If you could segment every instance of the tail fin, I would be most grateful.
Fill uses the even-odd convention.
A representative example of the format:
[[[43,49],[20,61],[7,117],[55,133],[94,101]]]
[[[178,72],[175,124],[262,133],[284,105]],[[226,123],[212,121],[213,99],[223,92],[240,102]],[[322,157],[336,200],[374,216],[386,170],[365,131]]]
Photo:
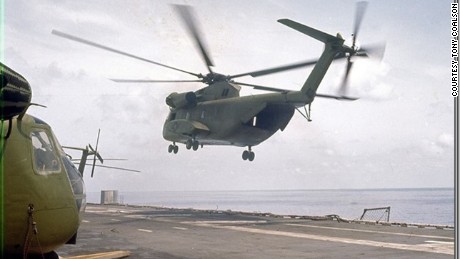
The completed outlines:
[[[277,21],[300,32],[318,40],[325,44],[325,48],[320,58],[310,74],[307,79],[300,91],[304,96],[305,103],[310,103],[314,98],[316,94],[316,91],[324,76],[337,53],[345,51],[347,53],[349,47],[343,45],[344,41],[340,34],[334,36],[307,26],[288,19],[281,19]]]
[[[320,41],[321,41],[326,44],[330,42],[338,41],[342,40],[342,44],[344,40],[339,33],[336,37],[326,33],[307,26],[288,19],[281,19],[277,21],[302,33],[307,35]]]

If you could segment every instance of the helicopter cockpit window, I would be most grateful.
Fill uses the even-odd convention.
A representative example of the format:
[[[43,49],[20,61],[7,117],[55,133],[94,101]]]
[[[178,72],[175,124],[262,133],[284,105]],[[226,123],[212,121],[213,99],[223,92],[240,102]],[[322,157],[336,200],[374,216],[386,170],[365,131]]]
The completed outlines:
[[[39,174],[44,175],[60,172],[60,165],[57,154],[54,144],[46,132],[42,130],[33,130],[30,135],[31,136],[33,153],[34,167],[35,171]]]

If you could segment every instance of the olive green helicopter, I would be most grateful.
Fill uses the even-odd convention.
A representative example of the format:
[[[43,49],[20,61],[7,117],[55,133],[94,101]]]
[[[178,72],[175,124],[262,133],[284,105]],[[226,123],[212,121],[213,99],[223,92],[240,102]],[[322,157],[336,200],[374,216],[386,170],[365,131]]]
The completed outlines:
[[[28,81],[21,75],[0,62],[0,131],[1,135],[0,166],[0,258],[59,258],[54,250],[65,244],[75,244],[78,231],[86,205],[86,197],[83,174],[86,163],[88,157],[93,156],[92,171],[92,177],[98,159],[102,164],[103,160],[98,151],[98,143],[95,149],[90,145],[85,148],[72,148],[82,151],[79,168],[75,166],[70,157],[59,143],[50,126],[42,120],[26,113],[30,105],[38,105],[31,102],[32,92]],[[113,167],[108,168],[136,171],[135,170]]]
[[[111,79],[120,83],[166,83],[201,82],[208,85],[200,90],[179,93],[175,92],[166,97],[166,104],[171,108],[163,127],[163,138],[173,143],[168,148],[168,153],[178,153],[178,143],[184,143],[186,148],[195,150],[206,145],[230,145],[248,148],[242,154],[243,160],[254,161],[255,155],[251,148],[266,140],[279,130],[283,131],[290,121],[296,109],[310,121],[310,106],[315,97],[333,98],[339,100],[356,100],[346,95],[346,87],[349,73],[354,62],[350,59],[355,56],[366,57],[372,52],[376,54],[383,54],[384,45],[380,44],[374,46],[357,48],[356,39],[365,10],[368,2],[358,2],[351,47],[344,45],[344,40],[340,34],[333,36],[315,29],[287,19],[280,19],[279,22],[324,43],[325,49],[318,60],[313,60],[261,70],[233,75],[226,75],[214,72],[213,64],[203,41],[191,8],[183,5],[173,5],[178,13],[195,43],[208,69],[208,74],[194,73],[160,63],[56,30],[52,30],[52,34],[74,41],[180,72],[195,76],[197,80],[148,80],[126,79]],[[299,91],[294,91],[234,81],[235,78],[246,76],[256,77],[303,67],[314,65],[314,68]],[[346,72],[338,95],[318,94],[317,90],[332,61],[339,59],[347,59]],[[242,85],[273,92],[264,94],[245,96],[239,94]],[[298,108],[304,107],[304,113]]]

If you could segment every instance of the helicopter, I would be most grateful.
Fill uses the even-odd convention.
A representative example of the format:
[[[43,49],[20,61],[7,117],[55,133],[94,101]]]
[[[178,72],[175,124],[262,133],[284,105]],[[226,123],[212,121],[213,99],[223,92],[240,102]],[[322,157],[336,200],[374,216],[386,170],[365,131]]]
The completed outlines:
[[[366,48],[357,48],[356,39],[365,10],[368,2],[357,2],[355,22],[351,47],[344,45],[344,38],[339,34],[334,36],[288,19],[280,19],[279,22],[324,43],[326,47],[319,59],[234,75],[224,75],[213,71],[213,63],[203,41],[194,16],[191,7],[184,5],[173,5],[195,43],[208,70],[207,74],[195,73],[160,63],[56,30],[52,30],[52,34],[64,38],[115,53],[194,76],[199,79],[191,80],[157,80],[111,79],[119,83],[167,83],[200,82],[207,85],[199,90],[179,93],[175,92],[170,94],[165,98],[170,110],[163,127],[163,138],[173,143],[168,146],[168,152],[176,154],[179,148],[178,143],[185,144],[186,149],[197,150],[205,145],[228,145],[248,148],[241,153],[243,160],[254,161],[255,154],[252,148],[266,140],[279,130],[283,131],[287,126],[296,110],[310,121],[311,104],[315,97],[330,98],[349,101],[358,99],[346,95],[348,76],[353,65],[352,56],[368,57],[368,53],[382,53],[383,45]],[[235,78],[246,76],[255,77],[313,65],[313,70],[299,91],[294,91],[234,81]],[[339,95],[319,94],[317,90],[332,61],[345,58],[347,62],[346,72],[341,85]],[[261,90],[272,91],[268,93],[248,96],[240,96],[241,86],[246,86]],[[304,107],[304,113],[298,108]]]
[[[1,138],[0,161],[1,169],[0,184],[1,188],[0,193],[0,258],[59,258],[54,250],[65,244],[75,244],[78,231],[86,205],[86,193],[83,179],[84,165],[89,155],[93,157],[93,175],[96,157],[103,162],[97,149],[91,148],[83,152],[79,168],[75,166],[70,157],[59,143],[50,126],[42,120],[26,113],[28,108],[32,105],[38,105],[31,102],[31,88],[27,80],[21,75],[0,62],[0,128]]]

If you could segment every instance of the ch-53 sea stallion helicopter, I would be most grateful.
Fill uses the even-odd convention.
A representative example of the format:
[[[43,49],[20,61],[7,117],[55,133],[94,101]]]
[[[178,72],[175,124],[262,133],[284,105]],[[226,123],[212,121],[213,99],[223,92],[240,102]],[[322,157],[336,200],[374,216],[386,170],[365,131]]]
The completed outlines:
[[[0,164],[0,258],[58,258],[54,250],[65,244],[75,244],[78,230],[86,204],[86,196],[83,179],[83,172],[88,156],[94,156],[92,175],[96,161],[96,156],[102,163],[102,159],[97,150],[92,147],[81,149],[82,153],[79,169],[76,168],[57,140],[50,126],[40,119],[25,113],[31,104],[31,87],[25,78],[0,62],[0,131],[1,135]]]
[[[166,99],[166,103],[170,108],[170,112],[164,124],[163,131],[163,138],[172,142],[168,149],[168,153],[178,153],[177,143],[184,143],[187,149],[197,150],[199,146],[210,145],[231,145],[249,148],[242,153],[243,160],[253,161],[255,157],[252,147],[257,145],[266,140],[279,130],[284,130],[296,110],[310,121],[310,106],[316,96],[341,100],[356,100],[345,95],[345,89],[349,73],[353,64],[351,60],[352,56],[366,56],[372,52],[382,54],[383,45],[366,48],[357,48],[356,39],[365,10],[368,2],[358,2],[351,47],[344,45],[344,40],[340,34],[333,36],[288,19],[282,19],[277,21],[283,24],[320,41],[325,44],[325,49],[318,60],[309,61],[267,69],[234,75],[225,75],[214,72],[211,68],[213,64],[202,40],[190,7],[179,5],[175,7],[195,42],[210,73],[204,75],[187,71],[140,57],[65,33],[55,30],[51,32],[58,36],[170,69],[195,76],[199,80],[149,80],[111,79],[116,82],[129,83],[159,83],[202,82],[208,86],[193,92],[171,93]],[[310,65],[315,65],[311,73],[299,91],[295,91],[238,82],[232,79],[249,75],[255,77]],[[320,94],[316,92],[324,76],[333,60],[347,58],[346,72],[342,83],[340,95],[330,95]],[[249,86],[257,89],[271,91],[276,93],[243,96],[239,96],[240,86]],[[300,107],[305,107],[305,115],[300,111]]]

